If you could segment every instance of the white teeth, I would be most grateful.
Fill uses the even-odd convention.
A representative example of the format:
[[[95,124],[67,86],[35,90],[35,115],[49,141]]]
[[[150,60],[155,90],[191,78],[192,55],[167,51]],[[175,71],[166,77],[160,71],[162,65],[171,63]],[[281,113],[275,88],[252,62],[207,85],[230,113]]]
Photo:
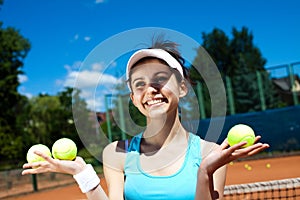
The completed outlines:
[[[147,101],[148,106],[149,105],[153,105],[159,103],[163,102],[162,101],[161,99],[156,99],[158,100],[153,100]]]

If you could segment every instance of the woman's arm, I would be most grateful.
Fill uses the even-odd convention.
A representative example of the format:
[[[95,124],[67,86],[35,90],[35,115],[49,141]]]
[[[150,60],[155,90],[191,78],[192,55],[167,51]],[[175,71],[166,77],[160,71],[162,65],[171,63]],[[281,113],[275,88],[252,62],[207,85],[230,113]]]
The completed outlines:
[[[88,199],[93,200],[105,200],[109,199],[107,195],[99,183],[98,178],[94,170],[91,166],[86,164],[84,160],[80,157],[76,157],[74,161],[54,159],[40,152],[34,152],[38,155],[44,158],[46,161],[31,163],[27,163],[22,166],[25,170],[21,173],[24,175],[29,174],[36,174],[50,172],[63,173],[73,175],[77,182],[83,182],[80,187],[84,189],[85,188],[89,188],[89,191],[85,192]],[[123,163],[125,159],[125,153],[117,150],[117,141],[106,146],[103,152],[103,162],[104,170],[106,181],[108,186],[110,199],[123,199],[124,178],[123,167]],[[92,185],[86,184],[88,182],[93,183]],[[85,185],[89,185],[88,187]]]
[[[96,186],[97,187],[92,190],[86,193],[87,198],[90,200],[107,200],[109,199],[107,195],[103,189],[100,185],[100,184]]]
[[[124,165],[126,156],[126,152],[125,152],[123,147],[119,146],[124,146],[123,141],[117,141],[119,142],[114,142],[110,144],[104,149],[103,154],[103,168],[106,182],[108,189],[108,191],[109,199],[118,200],[123,200],[124,186]]]
[[[24,170],[25,169],[22,173],[22,175],[33,174],[37,174],[49,172],[62,173],[73,175],[77,176],[78,174],[85,173],[88,169],[87,174],[84,174],[86,178],[90,176],[93,180],[93,184],[88,186],[92,187],[90,191],[86,192],[88,199],[95,200],[107,200],[108,198],[98,181],[98,177],[95,172],[91,166],[86,164],[84,160],[80,157],[76,157],[74,161],[54,159],[40,152],[34,152],[38,155],[44,158],[46,160],[44,161],[32,163],[27,163],[23,165]],[[83,182],[85,182],[90,179],[87,179]]]
[[[242,142],[233,146],[228,148],[228,143],[226,138],[223,143],[204,158],[203,159],[199,168],[198,174],[198,178],[196,194],[196,200],[202,200],[219,199],[223,197],[223,192],[225,184],[226,171],[225,168],[221,168],[230,162],[239,158],[251,156],[269,147],[268,144],[257,143],[253,145],[246,148],[242,148],[247,142]],[[260,135],[256,137],[256,143],[260,139]],[[217,178],[216,179],[217,175],[223,175],[223,178]],[[213,179],[215,175],[215,180]]]
[[[205,194],[206,194],[210,195],[205,198],[210,199],[212,195],[214,198],[212,199],[222,199],[223,197],[224,187],[226,179],[226,176],[227,166],[225,165],[217,169],[211,176],[206,173],[206,169],[199,168],[198,175],[198,185],[208,185],[208,187],[202,187],[202,189],[206,189],[209,190],[205,192],[203,191],[197,190],[198,194],[195,196],[199,196]],[[215,143],[206,141],[201,139],[201,152],[202,160],[205,160],[207,156],[211,154],[214,151],[218,151],[220,147],[221,146]]]
[[[217,169],[213,175],[214,191],[215,191],[216,199],[223,199],[225,183],[226,181],[227,165],[225,165]]]

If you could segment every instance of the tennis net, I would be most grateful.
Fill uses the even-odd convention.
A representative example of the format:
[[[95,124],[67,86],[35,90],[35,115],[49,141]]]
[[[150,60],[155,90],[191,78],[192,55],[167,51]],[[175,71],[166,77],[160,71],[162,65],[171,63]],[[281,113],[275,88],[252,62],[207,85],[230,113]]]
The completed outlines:
[[[290,179],[286,179],[271,181],[251,183],[246,184],[230,185],[225,186],[224,195],[226,200],[266,200],[273,199],[271,200],[284,199],[300,199],[300,178],[292,178]]]

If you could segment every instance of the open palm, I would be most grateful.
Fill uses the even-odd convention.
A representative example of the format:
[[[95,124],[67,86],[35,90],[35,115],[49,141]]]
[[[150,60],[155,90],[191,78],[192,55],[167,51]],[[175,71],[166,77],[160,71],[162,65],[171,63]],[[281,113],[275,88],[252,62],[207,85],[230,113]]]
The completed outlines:
[[[30,174],[36,174],[40,173],[51,172],[64,173],[73,175],[78,173],[82,170],[83,170],[86,165],[85,161],[80,157],[76,157],[75,161],[53,159],[53,158],[42,153],[42,152],[37,151],[34,153],[42,157],[45,161],[36,162],[32,163],[27,163],[23,165],[24,170],[25,169],[22,173],[23,175]]]
[[[202,166],[204,166],[209,173],[213,173],[214,172],[220,167],[229,163],[230,162],[240,158],[251,156],[260,152],[265,149],[269,147],[269,144],[257,143],[261,137],[257,136],[255,139],[255,143],[251,146],[245,148],[241,148],[247,143],[245,142],[241,142],[233,146],[229,147],[229,145],[227,139],[225,139],[223,143],[220,146],[205,157],[202,162]]]

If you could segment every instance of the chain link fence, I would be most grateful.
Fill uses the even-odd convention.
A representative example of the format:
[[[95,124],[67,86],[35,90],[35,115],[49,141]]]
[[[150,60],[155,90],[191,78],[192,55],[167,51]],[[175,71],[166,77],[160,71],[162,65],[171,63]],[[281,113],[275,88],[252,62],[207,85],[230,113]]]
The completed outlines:
[[[56,173],[49,173],[34,175],[21,175],[22,169],[16,169],[12,170],[0,171],[0,199],[11,196],[34,192],[34,191],[64,186],[71,184],[75,184],[75,181],[71,175],[62,174]]]

